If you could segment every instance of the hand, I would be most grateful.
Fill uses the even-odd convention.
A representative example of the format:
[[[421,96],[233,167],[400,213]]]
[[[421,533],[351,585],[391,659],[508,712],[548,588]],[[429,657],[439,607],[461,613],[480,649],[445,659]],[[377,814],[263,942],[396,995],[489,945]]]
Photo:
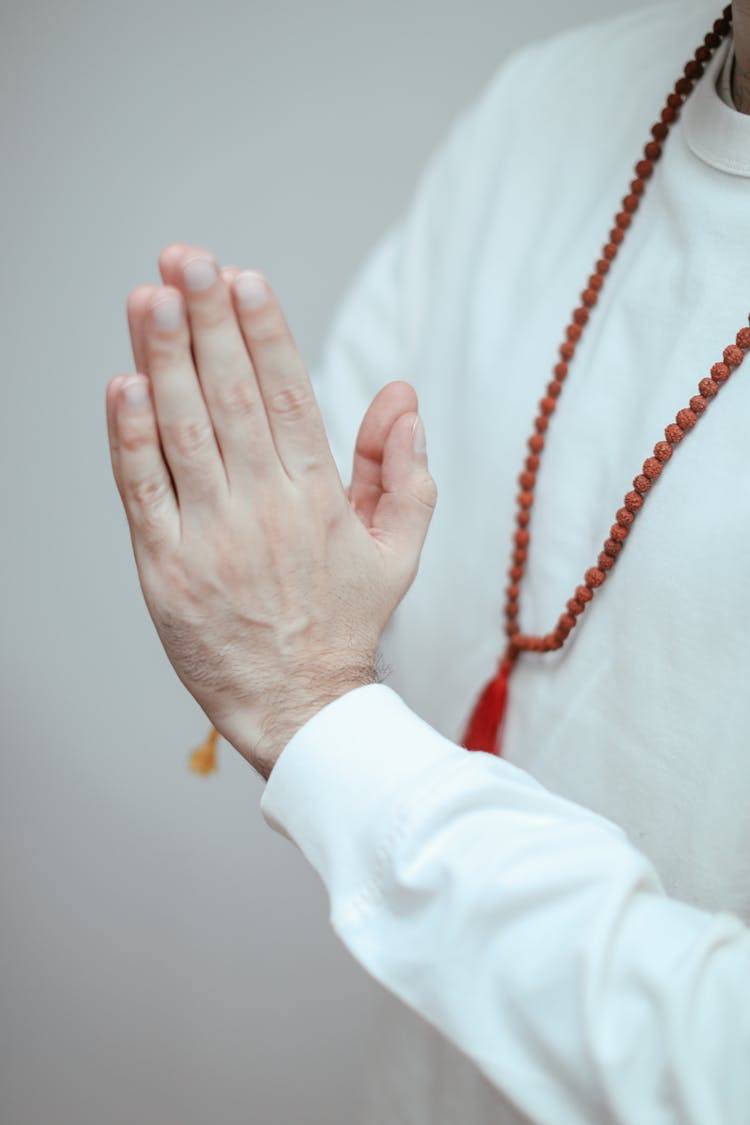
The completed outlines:
[[[292,734],[322,706],[355,687],[373,681],[378,644],[384,626],[413,581],[436,499],[436,487],[427,469],[422,426],[416,415],[416,396],[409,384],[391,383],[376,396],[359,431],[351,489],[346,493],[336,470],[310,380],[272,289],[260,275],[230,270],[221,273],[209,251],[174,243],[159,258],[164,287],[138,286],[128,297],[128,316],[137,375],[117,375],[107,386],[107,420],[113,473],[125,509],[138,573],[148,609],[175,672],[217,729],[266,778]],[[124,395],[134,387],[144,391],[142,404],[127,408]]]

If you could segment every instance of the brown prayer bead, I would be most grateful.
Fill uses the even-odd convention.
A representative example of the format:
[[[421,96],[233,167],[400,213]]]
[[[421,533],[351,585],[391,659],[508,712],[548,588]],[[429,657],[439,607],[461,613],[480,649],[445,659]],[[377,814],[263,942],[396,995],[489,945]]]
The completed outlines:
[[[750,349],[750,327],[741,327],[733,343],[723,349],[722,362],[712,364],[710,375],[701,379],[688,407],[678,411],[674,421],[666,425],[663,440],[657,441],[618,509],[596,564],[586,571],[583,584],[579,584],[552,632],[541,636],[523,635],[516,620],[530,539],[530,526],[537,472],[545,445],[544,436],[555,414],[564,379],[602,289],[606,275],[636,215],[663,144],[711,54],[731,28],[731,6],[727,7],[685,66],[681,77],[677,79],[650,131],[652,138],[645,143],[642,157],[636,161],[628,193],[622,198],[621,209],[616,212],[607,240],[580,296],[581,304],[574,309],[559,348],[559,356],[539,406],[519,483],[520,489],[516,498],[517,509],[505,610],[509,643],[507,658],[513,660],[521,651],[545,652],[560,648],[616,561],[632,529],[636,515],[685,433],[693,428],[707,405]]]
[[[742,363],[744,357],[741,349],[734,344],[724,348],[723,357],[725,364],[729,367],[735,367]]]
[[[691,429],[695,424],[697,420],[695,413],[689,409],[685,408],[677,412],[676,419],[676,424],[685,432]]]

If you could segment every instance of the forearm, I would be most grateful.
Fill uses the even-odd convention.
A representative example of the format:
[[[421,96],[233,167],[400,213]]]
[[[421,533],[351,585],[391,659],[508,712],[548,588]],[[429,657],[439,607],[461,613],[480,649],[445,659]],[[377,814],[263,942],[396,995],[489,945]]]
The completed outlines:
[[[546,791],[525,773],[486,754],[470,754],[444,739],[411,713],[390,690],[379,687],[353,693],[318,715],[283,752],[263,799],[263,814],[293,838],[319,872],[330,894],[332,924],[344,943],[372,975],[441,1030],[532,1120],[543,1122],[745,1122],[750,1093],[746,1064],[750,1024],[741,996],[750,981],[750,944],[743,924],[727,915],[712,916],[665,897],[653,868],[611,823]]]

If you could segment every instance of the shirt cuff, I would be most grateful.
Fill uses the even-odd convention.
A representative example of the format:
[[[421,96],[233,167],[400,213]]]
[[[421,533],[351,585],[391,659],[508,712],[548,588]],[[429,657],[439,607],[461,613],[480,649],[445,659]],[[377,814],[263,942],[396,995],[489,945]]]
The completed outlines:
[[[291,840],[317,871],[331,895],[344,902],[376,892],[380,876],[387,867],[391,844],[399,832],[402,811],[412,805],[417,794],[462,764],[470,753],[439,734],[415,713],[385,684],[371,684],[354,689],[325,706],[300,728],[285,747],[272,770],[259,803],[268,826]]]

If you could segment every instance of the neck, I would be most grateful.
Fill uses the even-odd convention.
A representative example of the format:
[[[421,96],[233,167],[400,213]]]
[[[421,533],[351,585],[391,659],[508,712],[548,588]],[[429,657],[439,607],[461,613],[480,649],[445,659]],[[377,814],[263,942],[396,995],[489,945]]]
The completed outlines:
[[[741,113],[750,114],[750,0],[733,0],[732,7],[732,19],[735,53],[734,71],[732,81],[732,95],[736,107]]]

